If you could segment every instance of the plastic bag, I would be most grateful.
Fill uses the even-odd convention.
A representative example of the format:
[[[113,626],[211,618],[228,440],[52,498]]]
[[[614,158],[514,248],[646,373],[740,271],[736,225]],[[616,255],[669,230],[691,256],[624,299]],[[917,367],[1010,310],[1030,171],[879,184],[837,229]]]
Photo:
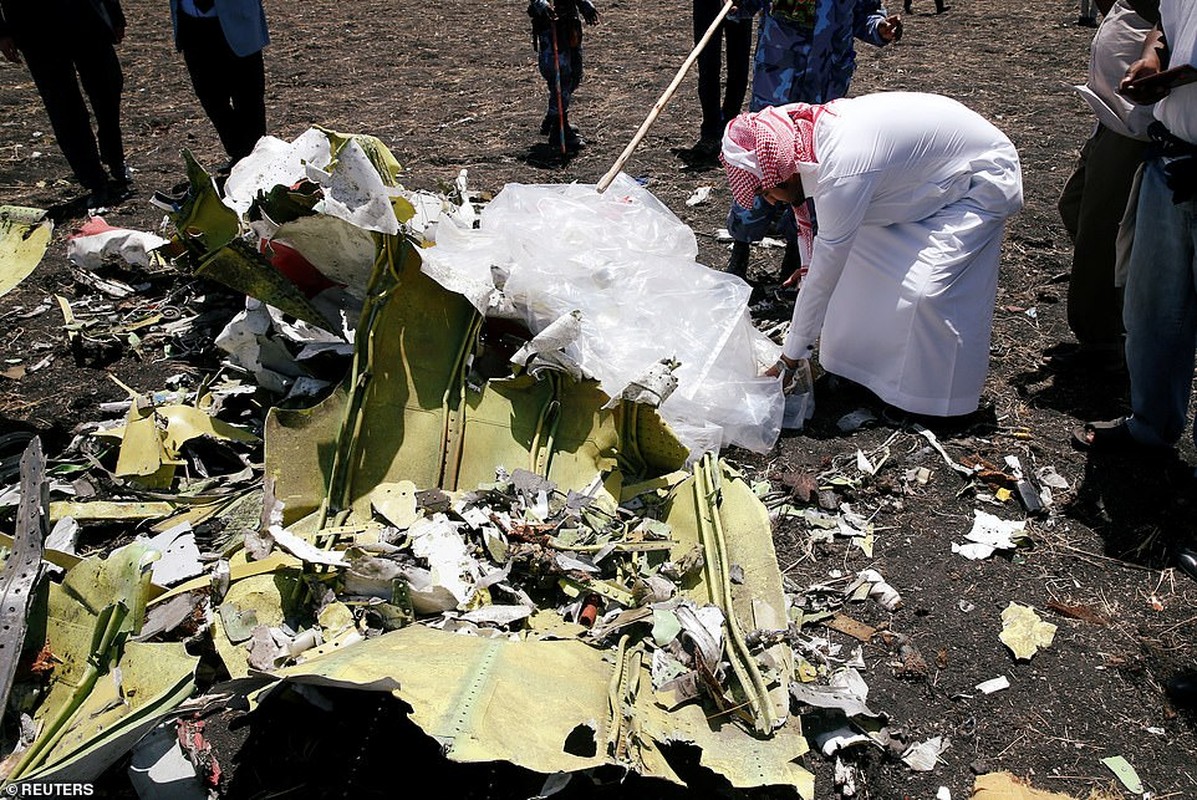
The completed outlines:
[[[750,287],[738,278],[698,264],[695,234],[652,194],[623,174],[603,193],[588,185],[507,185],[481,212],[479,230],[445,229],[438,231],[437,245],[422,252],[425,273],[449,289],[463,294],[483,313],[514,307],[535,335],[566,313],[580,312],[581,334],[566,352],[599,381],[604,392],[614,398],[664,358],[677,361],[678,388],[660,405],[660,412],[694,454],[732,444],[759,452],[770,450],[780,432],[783,402],[777,380],[759,377],[760,369],[774,362],[780,350],[753,326],[746,312]]]

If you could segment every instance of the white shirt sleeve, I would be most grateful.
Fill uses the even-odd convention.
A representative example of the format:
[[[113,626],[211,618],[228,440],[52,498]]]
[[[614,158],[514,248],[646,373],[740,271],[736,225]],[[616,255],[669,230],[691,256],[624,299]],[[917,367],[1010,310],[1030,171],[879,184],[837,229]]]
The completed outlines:
[[[791,326],[783,347],[783,354],[790,359],[809,358],[823,325],[829,302],[845,266],[858,230],[866,216],[879,173],[870,172],[837,179],[825,188],[821,187],[814,204],[819,232],[814,239],[810,267],[798,295],[791,322]]]

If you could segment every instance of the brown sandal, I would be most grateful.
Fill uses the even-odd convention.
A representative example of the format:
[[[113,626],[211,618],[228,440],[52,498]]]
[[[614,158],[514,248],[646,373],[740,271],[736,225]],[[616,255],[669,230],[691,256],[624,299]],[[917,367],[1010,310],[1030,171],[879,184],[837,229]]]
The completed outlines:
[[[1132,436],[1125,416],[1109,421],[1089,422],[1072,429],[1072,441],[1079,449],[1097,452],[1126,452],[1145,448]]]

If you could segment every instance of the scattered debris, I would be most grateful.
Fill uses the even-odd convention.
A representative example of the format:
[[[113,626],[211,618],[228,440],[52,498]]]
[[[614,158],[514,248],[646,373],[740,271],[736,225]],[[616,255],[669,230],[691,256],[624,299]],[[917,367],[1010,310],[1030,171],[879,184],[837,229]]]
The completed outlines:
[[[990,694],[1007,689],[1011,686],[1009,679],[1005,675],[990,679],[977,684],[975,688],[984,694]]]
[[[1069,795],[1035,789],[1027,782],[1008,772],[991,772],[978,775],[974,782],[971,800],[1074,800]]]
[[[1119,755],[1101,759],[1101,763],[1107,767],[1118,779],[1129,792],[1140,795],[1144,793],[1145,788],[1135,769],[1124,757]]]
[[[49,244],[54,226],[44,210],[0,204],[0,296],[7,294],[33,272],[41,261]]]
[[[1001,615],[1003,626],[999,638],[1012,652],[1016,659],[1029,660],[1041,649],[1051,645],[1057,626],[1042,620],[1033,608],[1012,601],[1003,611]]]
[[[901,760],[909,766],[913,771],[932,771],[937,764],[942,753],[950,747],[950,740],[943,736],[935,736],[923,742],[913,744],[902,753]]]
[[[1013,550],[1029,541],[1029,537],[1025,534],[1025,521],[1006,521],[979,509],[975,513],[973,527],[965,537],[970,543],[958,546],[954,541],[951,546],[953,552],[972,560],[988,559],[996,550]]]

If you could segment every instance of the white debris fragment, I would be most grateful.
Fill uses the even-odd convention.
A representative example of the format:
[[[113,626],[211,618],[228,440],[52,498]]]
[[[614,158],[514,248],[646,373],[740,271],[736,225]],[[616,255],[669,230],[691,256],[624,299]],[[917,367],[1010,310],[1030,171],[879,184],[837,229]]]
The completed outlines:
[[[972,560],[986,559],[997,550],[1014,550],[1027,539],[1025,532],[1025,521],[1007,521],[981,510],[975,510],[974,526],[965,537],[970,543],[959,545],[953,542],[951,546],[953,552]]]
[[[148,546],[160,553],[161,557],[151,565],[152,582],[160,586],[170,586],[203,573],[204,569],[200,559],[200,554],[190,523],[183,522],[146,541]]]
[[[1010,681],[1005,675],[990,679],[977,684],[975,688],[984,694],[990,694],[1010,688]]]
[[[838,708],[850,717],[862,715],[873,717],[879,716],[867,706],[868,686],[857,670],[849,666],[833,672],[826,686],[794,682],[790,688],[792,697],[798,702],[821,708]]]
[[[482,573],[480,565],[473,557],[462,535],[454,524],[442,513],[417,520],[409,529],[412,553],[427,562],[429,569],[429,577],[433,585],[447,591],[460,605],[467,601],[474,591],[474,585]]]
[[[319,548],[298,536],[285,530],[278,526],[271,526],[269,530],[271,536],[278,546],[297,558],[308,563],[330,566],[344,567],[348,565],[343,552],[323,549]]]
[[[899,609],[902,605],[902,599],[900,593],[889,584],[877,570],[867,569],[857,573],[856,579],[845,591],[845,595],[852,599],[867,597],[873,598],[885,609],[891,611]]]
[[[913,771],[930,771],[934,769],[942,753],[950,747],[950,740],[942,736],[937,736],[922,742],[912,745],[902,754],[901,758]]]
[[[71,237],[67,244],[67,257],[72,264],[90,270],[99,269],[107,258],[118,257],[127,264],[144,267],[150,266],[154,257],[153,251],[170,243],[167,239],[151,233],[109,226],[102,217],[93,217],[81,230],[80,234]]]
[[[693,207],[702,204],[708,200],[712,191],[713,187],[709,186],[702,186],[697,188],[685,202],[687,206]]]
[[[1042,486],[1066,491],[1071,487],[1066,479],[1057,472],[1054,466],[1049,465],[1043,467],[1036,471],[1036,477]]]
[[[844,762],[841,758],[837,757],[835,761],[833,779],[836,786],[839,787],[840,793],[843,797],[854,797],[857,791],[856,780],[856,773],[857,769],[855,765]]]

